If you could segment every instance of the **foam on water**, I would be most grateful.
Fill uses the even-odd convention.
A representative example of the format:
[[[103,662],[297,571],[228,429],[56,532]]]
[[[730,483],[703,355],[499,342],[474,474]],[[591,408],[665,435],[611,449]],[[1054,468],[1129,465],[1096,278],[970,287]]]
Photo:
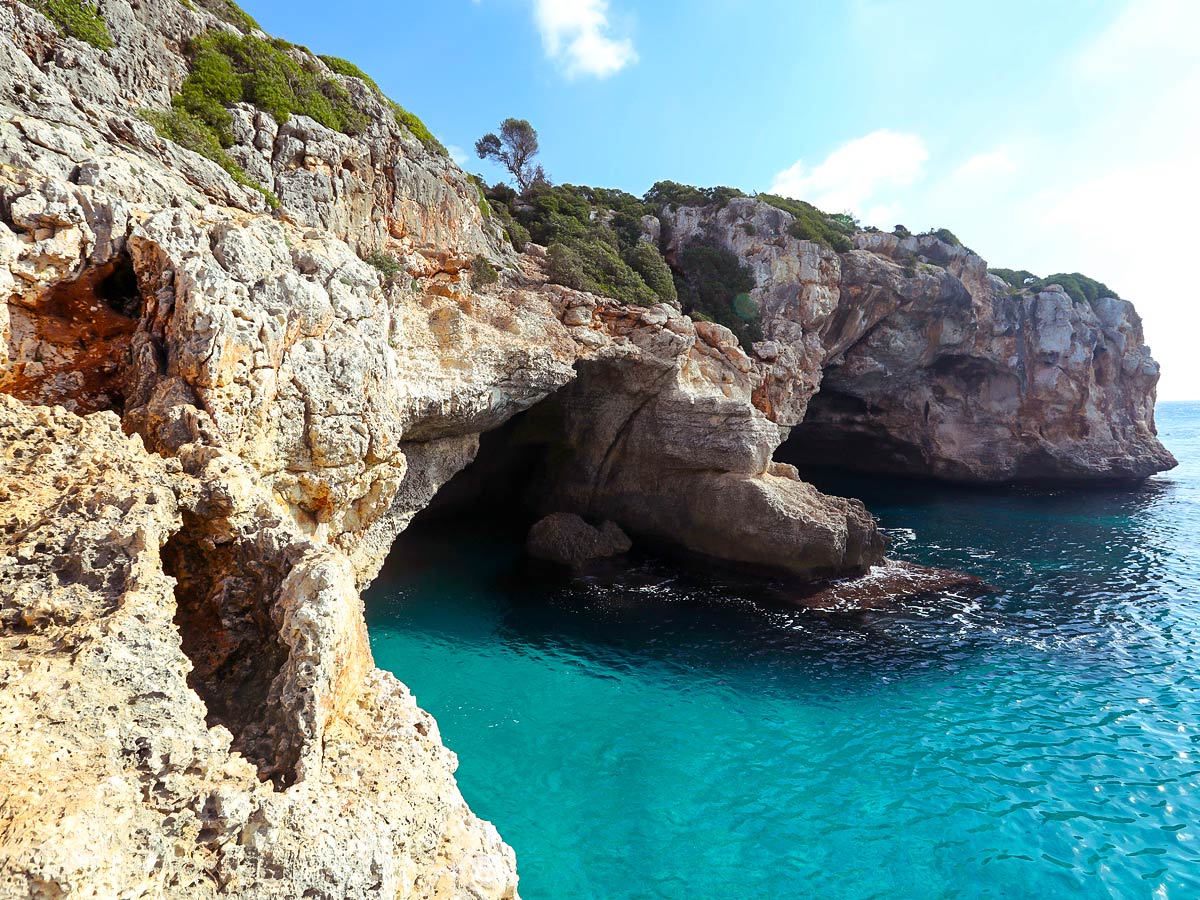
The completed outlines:
[[[778,591],[645,558],[620,577],[546,582],[521,569],[517,542],[498,534],[443,531],[405,537],[366,602],[376,660],[409,684],[460,758],[459,780],[467,800],[515,846],[527,898],[896,898],[1200,898],[1200,404],[1162,404],[1158,426],[1181,467],[1138,489],[971,491],[863,479],[828,481],[820,486],[862,496],[888,529],[897,556],[922,564],[972,572],[1000,589],[982,598],[926,597],[889,610],[818,612],[780,605]]]

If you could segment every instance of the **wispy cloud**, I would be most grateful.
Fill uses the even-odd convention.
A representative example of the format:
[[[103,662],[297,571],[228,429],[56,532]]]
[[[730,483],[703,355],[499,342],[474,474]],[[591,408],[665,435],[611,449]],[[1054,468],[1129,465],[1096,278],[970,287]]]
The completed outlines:
[[[454,144],[450,144],[445,146],[451,159],[461,167],[468,159],[468,154],[460,147]]]
[[[1191,66],[1195,64],[1197,36],[1200,32],[1200,5],[1193,0],[1138,0],[1130,3],[1087,45],[1075,56],[1076,67],[1080,74],[1090,78],[1109,79],[1151,65],[1158,68],[1176,61]]]
[[[1002,147],[991,151],[979,153],[971,157],[953,171],[952,178],[956,180],[964,180],[1007,175],[1017,172],[1017,166],[1008,149]]]
[[[776,175],[769,192],[808,201],[825,210],[833,212],[849,211],[873,223],[899,213],[898,204],[887,196],[888,192],[908,186],[921,176],[929,152],[918,135],[882,129],[846,143],[832,152],[818,165],[809,168],[802,159]]]
[[[610,76],[638,60],[637,54],[630,38],[612,38],[607,0],[534,0],[534,17],[547,55],[561,65],[568,77],[587,76],[602,78]]]

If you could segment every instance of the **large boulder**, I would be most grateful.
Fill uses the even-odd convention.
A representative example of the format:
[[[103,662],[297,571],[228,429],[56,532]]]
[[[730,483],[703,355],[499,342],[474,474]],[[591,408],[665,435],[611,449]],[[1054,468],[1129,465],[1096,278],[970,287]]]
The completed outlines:
[[[625,553],[632,548],[632,542],[619,526],[610,521],[605,521],[597,528],[574,513],[557,512],[547,515],[531,526],[526,541],[526,552],[533,558],[575,568],[579,568],[591,562]]]

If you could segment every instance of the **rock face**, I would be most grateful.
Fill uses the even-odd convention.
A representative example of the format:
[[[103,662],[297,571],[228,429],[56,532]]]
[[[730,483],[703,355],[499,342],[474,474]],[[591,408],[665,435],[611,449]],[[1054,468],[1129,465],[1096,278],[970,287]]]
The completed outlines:
[[[763,378],[762,367],[744,353],[729,330],[713,323],[693,322],[668,305],[636,310],[584,295],[570,295],[563,319],[586,322],[570,329],[582,348],[576,379],[531,413],[545,424],[543,438],[550,448],[537,492],[544,506],[613,520],[635,533],[679,545],[715,558],[810,576],[826,572],[862,570],[883,558],[883,541],[862,502],[826,496],[800,480],[793,466],[774,462],[771,456],[786,432],[755,403]]]
[[[4,788],[0,828],[0,896],[8,898],[93,897],[514,897],[516,881],[512,854],[491,826],[473,817],[453,784],[454,757],[440,742],[436,725],[395,678],[372,669],[359,597],[347,557],[297,534],[245,464],[227,452],[192,445],[170,460],[148,453],[110,411],[83,419],[62,409],[31,408],[0,394],[0,775]]]
[[[1156,438],[1153,414],[1158,368],[1144,343],[1140,320],[1131,303],[1111,297],[1080,303],[1052,287],[1034,295],[1010,290],[975,253],[932,236],[900,238],[891,234],[859,233],[853,251],[841,254],[788,234],[791,215],[761,202],[737,198],[722,206],[672,208],[666,215],[673,253],[698,234],[710,234],[754,271],[765,339],[754,350],[768,370],[756,402],[782,426],[795,427],[784,453],[790,461],[979,482],[1051,479],[1081,480],[1138,479],[1176,465]]]
[[[531,527],[526,542],[526,551],[533,558],[577,568],[595,560],[608,558],[631,550],[632,543],[628,537],[614,522],[606,521],[596,528],[574,513],[551,513],[538,521]]]

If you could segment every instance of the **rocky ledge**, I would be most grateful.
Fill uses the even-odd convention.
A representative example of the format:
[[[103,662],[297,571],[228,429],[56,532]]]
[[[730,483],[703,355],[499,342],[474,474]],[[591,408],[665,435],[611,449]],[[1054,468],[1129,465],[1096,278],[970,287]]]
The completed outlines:
[[[1174,463],[1153,435],[1154,366],[1131,305],[1111,297],[1083,305],[1052,289],[1010,292],[973,253],[933,238],[857,233],[848,251],[794,236],[790,213],[754,199],[667,205],[641,224],[670,262],[701,232],[753,272],[763,339],[745,347],[729,329],[666,302],[641,307],[552,283],[547,251],[532,243],[518,254],[474,185],[409,118],[343,64],[279,42],[271,45],[359,112],[352,135],[296,114],[279,119],[247,103],[230,104],[228,155],[194,153],[154,128],[189,71],[188,46],[205,35],[258,34],[226,1],[103,0],[111,47],[66,36],[32,5],[6,0],[0,13],[0,251],[0,869],[0,897],[516,897],[516,862],[493,828],[469,813],[453,781],[454,758],[401,683],[373,667],[358,591],[376,575],[396,536],[474,459],[477,472],[516,453],[529,515],[569,514],[732,563],[808,578],[871,574],[870,603],[879,602],[884,542],[862,502],[820,494],[785,459],[970,480],[1140,478]],[[944,578],[906,571],[902,582],[927,585]]]

